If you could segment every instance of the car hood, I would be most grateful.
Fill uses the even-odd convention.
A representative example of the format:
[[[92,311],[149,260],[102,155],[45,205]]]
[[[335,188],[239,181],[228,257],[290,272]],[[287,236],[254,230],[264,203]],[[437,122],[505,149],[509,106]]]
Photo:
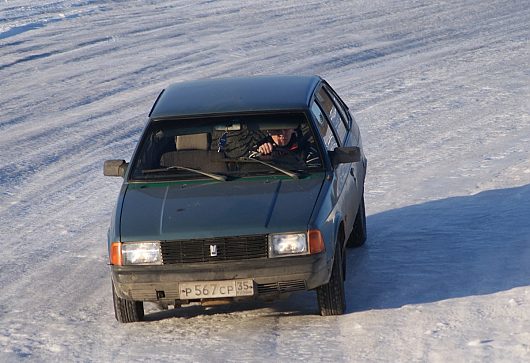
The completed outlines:
[[[187,239],[237,235],[262,234],[283,231],[303,231],[307,229],[308,223],[323,182],[323,177],[313,177],[299,180],[287,179],[245,180],[224,182],[133,184],[128,186],[124,196],[121,215],[120,230],[122,241],[156,240]]]

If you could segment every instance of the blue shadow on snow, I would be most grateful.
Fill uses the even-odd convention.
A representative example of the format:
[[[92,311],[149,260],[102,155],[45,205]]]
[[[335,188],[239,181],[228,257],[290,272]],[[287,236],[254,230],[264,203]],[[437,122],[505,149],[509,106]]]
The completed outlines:
[[[369,216],[367,220],[369,237],[365,247],[348,251],[347,284],[348,313],[370,309],[397,308],[410,304],[420,304],[461,297],[490,294],[518,287],[530,285],[530,185],[520,187],[485,191],[472,196],[454,197],[396,209]]]

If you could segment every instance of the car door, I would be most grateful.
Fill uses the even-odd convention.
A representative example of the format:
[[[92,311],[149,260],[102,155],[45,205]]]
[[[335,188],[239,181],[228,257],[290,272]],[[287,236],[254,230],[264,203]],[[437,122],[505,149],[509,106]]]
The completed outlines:
[[[349,133],[344,146],[356,146],[362,149],[362,145],[360,131],[358,126],[347,106],[328,84],[326,88],[333,100],[349,129]],[[360,197],[363,191],[363,187],[366,170],[365,159],[352,164],[350,172],[353,174],[354,179],[358,192],[356,196]]]
[[[340,100],[329,86],[323,85],[316,93],[316,102],[325,116],[328,126],[335,138],[337,146],[357,146],[358,141],[356,136],[352,131],[350,127],[351,123],[346,114],[344,109],[341,104]],[[360,201],[358,176],[356,175],[357,171],[353,163],[338,164],[334,171],[337,182],[337,191],[338,201],[341,205],[341,211],[344,216],[345,227],[346,231],[350,231],[354,222],[358,204]]]

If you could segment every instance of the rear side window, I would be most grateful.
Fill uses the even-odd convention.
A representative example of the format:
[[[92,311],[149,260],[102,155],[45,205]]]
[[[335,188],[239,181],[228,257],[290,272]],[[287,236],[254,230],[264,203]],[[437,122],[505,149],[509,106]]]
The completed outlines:
[[[319,131],[324,141],[327,150],[334,150],[338,145],[338,144],[332,129],[329,124],[323,112],[320,107],[317,103],[313,101],[311,108],[311,112],[317,121]]]
[[[322,87],[316,95],[318,101],[322,108],[324,112],[328,117],[331,123],[337,134],[338,140],[344,141],[346,137],[347,131],[346,125],[347,123],[344,115],[342,110],[337,107],[336,101],[334,102],[331,97],[324,88]]]

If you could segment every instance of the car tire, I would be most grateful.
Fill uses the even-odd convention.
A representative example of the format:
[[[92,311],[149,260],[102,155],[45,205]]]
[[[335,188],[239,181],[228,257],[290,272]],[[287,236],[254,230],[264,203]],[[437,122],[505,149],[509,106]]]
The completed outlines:
[[[334,260],[330,278],[328,283],[317,288],[317,297],[321,316],[343,315],[346,307],[343,273],[342,252],[339,244],[336,245]]]
[[[362,246],[365,242],[367,238],[366,217],[365,209],[364,194],[361,198],[361,202],[359,206],[353,228],[346,244],[346,247],[351,248],[358,247]]]
[[[144,310],[142,301],[138,301],[128,300],[121,298],[116,294],[114,284],[112,284],[113,301],[114,305],[115,316],[117,320],[121,323],[138,322],[144,320]]]

